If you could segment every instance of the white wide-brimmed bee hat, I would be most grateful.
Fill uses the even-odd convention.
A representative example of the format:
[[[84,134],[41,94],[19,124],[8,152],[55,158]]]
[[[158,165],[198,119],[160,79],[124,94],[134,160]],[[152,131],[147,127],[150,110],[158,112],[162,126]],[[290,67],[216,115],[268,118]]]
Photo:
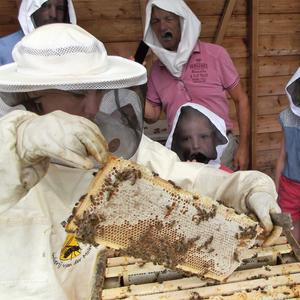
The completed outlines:
[[[116,56],[108,56],[103,43],[97,39],[92,35],[77,25],[71,24],[56,23],[39,27],[31,33],[27,35],[17,44],[13,50],[13,55],[14,63],[0,67],[0,92],[11,93],[50,89],[72,90],[85,89],[115,89],[141,85],[147,82],[146,70],[144,66],[128,59]],[[8,103],[14,105],[19,103]]]
[[[144,93],[141,87],[147,82],[147,75],[145,67],[131,60],[116,56],[108,56],[102,42],[77,25],[56,23],[39,27],[27,35],[15,46],[13,53],[14,63],[0,67],[0,117],[15,109],[25,109],[28,99],[26,92],[46,90],[82,91],[89,90],[106,90],[102,97],[98,112],[93,120],[100,128],[108,143],[116,141],[119,146],[115,147],[114,154],[128,158],[132,156],[138,147],[142,134],[143,122]]]

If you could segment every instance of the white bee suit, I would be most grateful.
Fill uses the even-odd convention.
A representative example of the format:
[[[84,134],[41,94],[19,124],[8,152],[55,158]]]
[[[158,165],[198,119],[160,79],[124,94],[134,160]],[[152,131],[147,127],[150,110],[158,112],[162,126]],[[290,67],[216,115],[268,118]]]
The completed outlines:
[[[93,171],[89,171],[52,164],[48,165],[48,159],[34,166],[30,176],[29,164],[22,161],[17,152],[16,146],[17,138],[17,128],[26,121],[32,119],[33,114],[25,111],[14,111],[0,119],[0,138],[3,143],[0,149],[0,168],[1,180],[0,189],[1,193],[0,200],[0,264],[1,268],[0,277],[0,299],[83,299],[88,299],[87,295],[91,293],[92,278],[96,255],[102,247],[95,248],[80,244],[80,253],[76,250],[70,256],[70,260],[63,250],[70,251],[70,245],[63,246],[68,237],[61,224],[71,213],[75,203],[86,191],[93,177]],[[23,182],[37,182],[28,192]],[[23,178],[33,178],[27,181]]]
[[[17,146],[21,127],[24,122],[28,120],[42,118],[25,111],[14,111],[0,119],[0,172],[1,176],[0,187],[0,264],[1,268],[0,277],[0,294],[3,299],[61,299],[88,299],[91,292],[96,255],[102,247],[94,248],[88,245],[80,245],[80,250],[72,252],[69,244],[63,246],[68,237],[60,223],[67,219],[79,197],[86,193],[93,176],[94,170],[86,170],[53,164],[47,159],[39,158],[34,165],[34,175],[24,174],[24,170],[31,164],[21,159]],[[132,159],[146,166],[164,178],[172,180],[178,185],[189,190],[196,191],[222,201],[229,206],[235,206],[238,211],[246,211],[246,199],[254,196],[261,192],[275,200],[276,194],[274,186],[269,177],[259,172],[237,172],[233,174],[228,174],[209,166],[197,163],[185,163],[180,161],[176,154],[163,146],[143,136],[139,149]],[[32,129],[30,136],[24,145],[27,154],[31,152],[31,136],[33,140],[35,133]],[[32,184],[24,185],[24,176],[32,177]],[[57,144],[53,141],[46,148],[55,148]],[[67,148],[73,148],[72,142],[68,142]],[[30,183],[30,179],[25,182]]]

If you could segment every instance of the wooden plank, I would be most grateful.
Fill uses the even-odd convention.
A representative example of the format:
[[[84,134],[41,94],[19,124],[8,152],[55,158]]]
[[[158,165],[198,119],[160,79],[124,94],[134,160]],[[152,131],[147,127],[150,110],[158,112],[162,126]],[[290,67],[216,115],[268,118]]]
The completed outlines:
[[[141,24],[140,14],[136,15],[139,17],[131,18],[125,18],[118,17],[118,22],[115,22],[115,18],[113,16],[107,17],[90,15],[94,12],[89,10],[90,16],[78,16],[78,24],[84,28],[88,29],[88,31],[95,35],[105,42],[123,42],[140,40],[143,34],[143,31],[140,24]],[[230,20],[226,34],[227,37],[246,37],[246,17],[242,15],[233,16]],[[219,18],[218,16],[201,16],[202,28],[200,38],[211,38],[215,36],[216,31]]]
[[[217,0],[213,1],[209,0],[187,0],[186,2],[188,5],[196,15],[200,16],[211,15],[221,15],[223,11],[225,4],[226,0]],[[234,9],[233,14],[239,14],[246,15],[246,0],[238,0],[236,4]]]
[[[236,0],[227,0],[226,3],[226,5],[218,26],[217,33],[215,39],[215,43],[218,44],[222,44],[224,36],[230,20],[232,13],[236,3]]]
[[[291,274],[287,276],[284,275],[265,278],[261,279],[241,281],[234,283],[229,283],[216,286],[210,286],[204,287],[194,288],[187,290],[183,290],[167,292],[163,294],[164,299],[180,300],[183,299],[194,299],[192,298],[193,295],[197,297],[196,299],[206,298],[216,296],[228,295],[243,291],[249,291],[257,289],[263,289],[269,286],[276,287],[280,286],[293,285],[300,285],[300,274],[298,273],[296,274]],[[135,300],[157,300],[157,294],[150,295],[143,295],[134,297]],[[129,297],[124,299],[130,299]]]
[[[281,127],[278,121],[278,116],[276,113],[275,115],[271,114],[272,115],[268,115],[258,116],[257,119],[257,131],[255,132],[260,133],[280,132],[281,131]]]
[[[107,51],[108,55],[115,55],[119,56],[126,57],[126,58],[134,54],[136,49],[138,45],[138,41],[133,41],[135,42],[105,42],[105,47]]]
[[[258,116],[265,115],[274,114],[278,114],[286,108],[289,104],[288,99],[286,95],[278,95],[276,96],[266,96],[258,97],[257,108],[257,114]]]
[[[113,17],[106,18],[93,16],[91,17],[82,17],[78,17],[78,24],[105,42],[118,42],[137,41],[141,39],[143,34],[143,31],[140,25],[141,23],[140,17],[138,18],[119,18],[117,23]],[[226,34],[227,37],[246,37],[246,17],[239,15],[237,16],[233,16],[230,20]],[[211,38],[215,36],[219,17],[215,16],[205,16],[201,18],[202,24],[202,28],[200,38]]]
[[[114,22],[110,19],[104,19],[98,18],[100,19],[78,20],[78,25],[84,28],[103,42],[130,42],[139,41],[142,37],[142,30],[140,24],[140,19],[123,19],[117,22]]]
[[[265,168],[274,168],[278,158],[279,153],[279,149],[277,150],[273,150],[257,151],[257,164],[258,168],[262,169]]]
[[[234,293],[233,295],[227,296],[222,296],[222,300],[242,300],[240,299],[247,300],[269,299],[291,299],[289,300],[297,299],[299,300],[298,296],[300,295],[300,285],[294,285],[290,286],[280,286],[275,288],[269,289],[267,287],[263,289],[258,289],[257,291],[247,292],[248,291]],[[215,297],[211,297],[210,300],[220,300],[219,296]],[[290,298],[292,297],[298,297],[296,298]]]
[[[18,14],[18,10],[17,3],[16,1],[1,1],[0,6],[0,37],[4,36],[19,30],[20,28],[19,23],[17,18]]]
[[[283,55],[285,56],[268,57],[262,56],[264,57],[259,57],[258,61],[259,67],[259,75],[260,77],[271,76],[288,75],[292,76],[295,72],[299,66],[300,59],[300,55],[289,55],[291,56]]]
[[[143,274],[159,272],[166,270],[166,268],[160,265],[155,265],[152,263],[146,263],[142,266],[137,265],[139,264],[132,264],[119,266],[107,267],[105,277],[108,278],[114,277],[127,276],[130,274]]]
[[[16,24],[12,23],[9,23],[11,24],[0,25],[0,37],[2,37],[14,32],[18,31],[20,28],[19,24],[15,23]]]
[[[129,291],[127,287],[120,287],[112,289],[108,289],[103,293],[104,299],[115,299],[118,295],[123,294],[123,296],[148,294],[159,293],[163,293],[176,290],[178,286],[184,287],[184,289],[188,289],[197,288],[208,285],[216,285],[217,283],[211,280],[203,280],[195,275],[191,277],[176,279],[171,281],[167,280],[162,283],[150,283],[137,285],[136,288],[132,285]],[[300,262],[296,262],[282,265],[270,266],[265,266],[248,270],[236,271],[223,282],[219,286],[223,284],[255,279],[272,277],[273,276],[294,274],[300,272]],[[157,267],[153,265],[145,266],[144,266],[136,270],[135,274],[139,275],[141,278],[149,272],[157,272]],[[128,266],[128,269],[122,269],[118,272],[116,272],[115,276],[126,276],[130,275],[129,267],[133,269],[134,266]],[[133,275],[135,271],[131,271]]]
[[[285,95],[285,87],[291,76],[270,76],[266,77],[263,77],[258,79],[257,90],[257,95],[260,96],[281,95]]]
[[[185,290],[188,295],[188,290],[197,288],[202,287],[208,284],[208,282],[206,282],[197,277],[193,276],[192,277],[184,278],[170,281],[166,281],[162,283],[153,283],[138,285],[129,287],[124,287],[109,289],[103,291],[103,300],[116,299],[122,295],[122,297],[127,297],[132,296],[157,294],[158,297],[160,293],[164,295],[169,292],[176,291],[180,289]],[[256,269],[235,272],[227,279],[226,283],[233,283],[241,281],[258,279],[263,276],[265,279],[280,275],[287,274],[295,274],[299,273],[300,267],[300,263],[294,263],[292,264],[287,264],[284,266],[271,266],[267,268],[264,267]],[[216,289],[222,289],[223,284],[217,285],[219,286],[214,285]]]
[[[202,297],[224,296],[242,292],[249,294],[266,289],[266,291],[272,291],[278,287],[282,287],[281,291],[285,291],[289,284],[295,291],[295,286],[300,283],[300,262],[292,262],[271,266],[265,265],[261,267],[235,271],[223,282],[219,282],[194,276],[181,278],[167,279],[160,281],[160,274],[165,274],[164,268],[150,263],[146,263],[142,265],[137,265],[137,260],[127,257],[116,257],[110,256],[107,263],[107,274],[102,295],[102,300],[125,299],[195,299],[190,297],[197,294],[199,299]],[[266,257],[274,257],[276,262],[278,261],[277,257],[291,253],[291,247],[288,245],[285,237],[281,236],[278,240],[275,246],[263,248],[258,246],[255,248],[247,250],[249,258],[254,256],[259,261]],[[155,282],[147,281],[143,280],[152,276]],[[119,286],[109,286],[114,280]],[[135,282],[135,284],[127,285],[131,282]],[[120,286],[123,282],[126,286]],[[267,293],[262,292],[263,296]],[[294,294],[289,293],[292,297]],[[261,294],[254,294],[258,296]]]
[[[147,0],[139,0],[140,13],[141,17],[141,22],[143,31],[144,31],[145,25],[145,16],[146,8]]]
[[[256,146],[257,144],[256,151],[257,151],[280,150],[280,144],[282,136],[282,133],[280,132],[269,132],[271,133],[267,133],[257,134],[256,139],[257,139]]]
[[[102,291],[104,287],[105,275],[106,266],[107,258],[107,251],[105,250],[101,250],[98,254],[96,260],[95,268],[94,271],[94,275],[92,279],[93,284],[92,285],[92,292],[91,299],[96,300],[101,300]]]
[[[272,56],[295,55],[299,55],[300,53],[300,32],[294,34],[290,34],[284,33],[286,34],[268,35],[260,35],[259,38],[259,56]]]
[[[277,0],[266,0],[262,1],[259,1],[259,11],[262,13],[277,13],[281,14],[288,13],[300,13],[300,2],[296,0],[295,1]],[[219,0],[215,1],[207,0],[187,0],[186,2],[192,10],[193,10],[195,14],[200,15],[221,15],[223,10],[225,1]],[[238,0],[233,13],[236,14],[247,14],[247,5],[246,0]]]
[[[225,36],[230,37],[246,37],[247,33],[247,27],[246,16],[242,15],[233,15],[229,22],[227,30]],[[217,27],[219,20],[219,16],[202,16],[200,19],[202,24],[200,38],[205,37],[213,37],[216,35]]]
[[[267,35],[290,34],[295,34],[300,32],[300,29],[299,14],[295,14],[293,13],[289,14],[285,14],[281,13],[283,14],[261,14],[259,20],[259,31],[260,35]]]
[[[243,57],[239,57],[237,58],[232,58],[234,64],[241,78],[247,78],[249,73],[249,68],[248,59]]]
[[[120,20],[121,23],[123,19],[141,19],[140,7],[139,6],[139,1],[135,0],[108,1],[106,0],[82,0],[78,1],[74,1],[74,5],[77,16],[80,21],[101,19],[112,20],[110,21]]]
[[[271,288],[259,289],[256,291],[248,292],[250,291],[237,292],[231,295],[227,296],[218,296],[208,298],[211,300],[222,300],[226,299],[235,300],[247,300],[270,299],[300,299],[298,298],[289,298],[292,297],[298,297],[300,292],[300,285],[294,285],[290,286],[280,286],[275,288]],[[131,287],[121,288],[120,291],[116,291],[116,294],[120,293],[113,298],[113,294],[106,298],[106,293],[103,300],[114,299],[122,299],[117,296],[127,296],[128,298],[130,292],[132,291]],[[160,295],[157,293],[163,293],[162,288],[165,286],[162,284],[152,284],[152,286],[147,288],[158,294],[159,299],[168,299],[166,298],[162,298],[164,294]],[[196,298],[192,298],[189,293],[187,289],[184,288],[187,294],[185,299],[198,299]],[[181,288],[181,285],[179,283],[178,288]],[[144,286],[140,288],[145,288]]]
[[[229,53],[232,58],[239,57],[248,57],[247,39],[236,37],[225,37],[222,45]]]
[[[107,278],[120,276],[125,273],[126,275],[135,273],[140,274],[146,273],[151,271],[156,272],[166,270],[166,268],[160,265],[155,265],[152,263],[146,263],[141,266],[137,263],[142,261],[141,260],[130,257],[123,256],[118,258],[109,258],[107,263],[106,276]],[[245,259],[249,259],[253,257],[253,256],[258,257],[264,257],[282,254],[290,253],[291,249],[290,245],[286,244],[281,245],[275,245],[271,247],[267,247],[261,248],[261,247],[249,249],[245,252]]]
[[[249,48],[250,55],[249,59],[250,65],[250,75],[249,88],[248,92],[251,105],[250,106],[250,121],[251,119],[250,128],[251,132],[250,153],[250,168],[256,168],[256,142],[257,118],[256,120],[257,114],[257,96],[258,74],[258,21],[259,17],[258,4],[258,0],[253,0],[249,2],[249,7],[251,14],[249,19],[250,27],[249,25],[250,31],[250,50]]]
[[[265,0],[263,1],[259,1],[259,9],[261,13],[275,13],[279,14],[290,13],[300,13],[300,1],[296,1],[276,0]]]

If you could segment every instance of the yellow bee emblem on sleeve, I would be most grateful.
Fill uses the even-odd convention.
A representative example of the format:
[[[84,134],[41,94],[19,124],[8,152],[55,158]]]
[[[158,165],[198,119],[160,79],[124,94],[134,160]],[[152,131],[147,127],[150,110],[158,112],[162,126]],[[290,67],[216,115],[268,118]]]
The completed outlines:
[[[60,253],[60,260],[64,261],[69,260],[70,260],[76,257],[81,253],[81,249],[78,243],[74,234],[68,234],[65,241]]]

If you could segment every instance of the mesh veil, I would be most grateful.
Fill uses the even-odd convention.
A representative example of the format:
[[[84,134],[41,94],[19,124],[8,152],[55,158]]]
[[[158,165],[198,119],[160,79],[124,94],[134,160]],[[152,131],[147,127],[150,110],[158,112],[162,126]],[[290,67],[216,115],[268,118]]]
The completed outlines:
[[[102,133],[109,143],[109,150],[116,156],[121,156],[128,159],[136,152],[142,136],[143,126],[143,106],[144,108],[143,97],[137,91],[137,87],[135,87],[135,91],[130,89],[121,89],[109,91],[103,96],[99,110],[94,121],[99,127]]]

